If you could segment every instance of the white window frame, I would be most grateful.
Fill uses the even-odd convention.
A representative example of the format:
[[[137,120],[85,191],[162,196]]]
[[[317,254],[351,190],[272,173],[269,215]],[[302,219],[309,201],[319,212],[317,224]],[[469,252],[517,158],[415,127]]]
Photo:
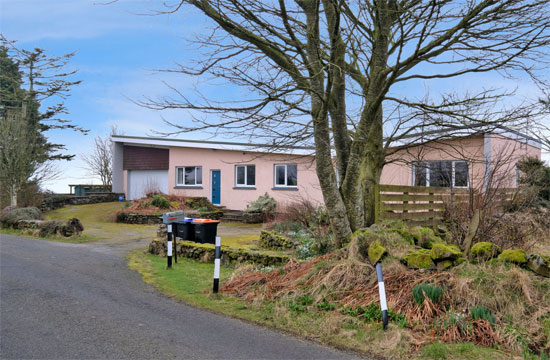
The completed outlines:
[[[274,187],[277,188],[297,188],[298,186],[298,165],[296,164],[292,164],[288,163],[290,164],[274,164],[274,172],[273,170],[274,179],[273,177],[274,183]],[[288,179],[287,173],[288,175],[287,167],[290,165],[296,166],[296,185],[287,185]],[[282,184],[277,184],[277,167],[284,167],[285,171],[284,176],[285,181],[284,185]]]
[[[175,175],[176,177],[175,182],[176,180],[176,186],[181,187],[194,187],[201,186],[203,185],[202,178],[202,166],[177,166]],[[195,183],[193,184],[185,184],[185,169],[187,168],[195,168]],[[178,183],[178,175],[179,169],[183,169],[182,179],[183,183]],[[197,171],[201,171],[201,183],[197,183]]]
[[[255,170],[255,164],[242,164],[240,165],[235,165],[235,178],[234,176],[235,183],[235,187],[250,187],[252,188],[256,186],[256,171],[254,174],[254,183],[253,185],[247,184],[248,180],[248,167],[253,166]],[[238,181],[238,168],[240,167],[244,167],[245,171],[244,175],[244,179],[245,183],[243,184],[239,184]]]
[[[451,162],[451,177],[452,175],[451,183],[453,188],[470,188],[470,178],[469,174],[470,166],[470,162],[465,160],[456,160]],[[468,164],[467,186],[456,186],[456,163],[462,163],[464,162]],[[429,160],[425,161],[421,161],[413,164],[412,179],[412,183],[415,187],[416,172],[418,171],[418,163],[427,163],[440,162],[451,161],[449,160]],[[429,166],[427,166],[422,168],[425,172],[426,183],[425,187],[430,187],[430,175]]]

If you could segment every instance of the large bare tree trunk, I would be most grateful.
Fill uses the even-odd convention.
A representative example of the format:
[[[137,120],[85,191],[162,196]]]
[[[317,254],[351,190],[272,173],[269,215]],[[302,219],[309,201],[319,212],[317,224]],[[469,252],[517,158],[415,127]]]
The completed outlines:
[[[309,61],[308,66],[310,74],[311,88],[310,94],[316,153],[316,169],[323,195],[324,201],[327,207],[337,245],[341,246],[351,235],[351,230],[342,198],[337,186],[336,176],[333,165],[330,141],[330,129],[328,115],[328,104],[329,98],[322,98],[321,94],[330,94],[330,83],[327,87],[328,91],[325,91],[324,67],[321,61],[319,32],[319,2],[315,0],[305,0],[300,3],[306,14],[307,26],[307,50]]]

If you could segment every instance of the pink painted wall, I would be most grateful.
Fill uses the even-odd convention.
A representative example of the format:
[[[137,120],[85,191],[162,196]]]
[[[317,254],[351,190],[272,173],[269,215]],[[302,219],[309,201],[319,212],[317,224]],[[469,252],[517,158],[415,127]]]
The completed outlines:
[[[477,186],[483,184],[484,164],[484,140],[482,136],[452,140],[444,142],[414,147],[402,150],[398,150],[387,158],[390,160],[396,161],[385,166],[382,173],[381,180],[381,184],[402,185],[413,185],[412,172],[412,162],[421,161],[460,160],[466,160],[470,161],[469,170],[470,186]]]
[[[490,140],[480,136],[445,141],[441,143],[436,143],[423,146],[419,146],[404,150],[399,150],[388,158],[395,161],[385,166],[382,173],[381,184],[404,185],[413,185],[411,162],[417,161],[460,160],[469,160],[469,175],[470,187],[482,189],[485,181],[485,156],[489,155],[491,168],[495,169],[494,186],[503,187],[515,187],[516,174],[515,169],[516,163],[524,157],[529,156],[541,157],[541,150],[525,143],[498,135],[490,135]]]
[[[231,209],[244,209],[248,203],[255,200],[266,192],[277,201],[279,205],[290,204],[303,198],[309,200],[315,204],[323,204],[323,199],[315,169],[315,164],[313,156],[299,156],[253,153],[249,152],[192,148],[170,147],[169,174],[169,192],[172,194],[188,196],[201,196],[211,199],[210,170],[221,170],[221,205]],[[274,186],[274,164],[298,164],[297,186],[298,190],[271,190]],[[202,189],[187,189],[175,188],[176,180],[176,168],[182,166],[202,166]],[[235,165],[255,165],[256,169],[255,190],[248,190],[235,189]]]
[[[516,187],[516,163],[527,156],[541,158],[541,149],[535,147],[527,144],[525,141],[519,141],[511,139],[498,135],[491,135],[490,143],[491,147],[490,153],[491,155],[491,167],[493,172],[492,183],[494,183],[493,187],[500,187],[509,188]]]

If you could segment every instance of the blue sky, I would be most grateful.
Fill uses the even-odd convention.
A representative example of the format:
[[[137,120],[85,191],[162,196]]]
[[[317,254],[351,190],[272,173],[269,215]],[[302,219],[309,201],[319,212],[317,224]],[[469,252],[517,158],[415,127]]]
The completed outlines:
[[[205,30],[207,21],[188,7],[176,14],[156,16],[139,16],[159,7],[159,2],[152,0],[122,0],[106,6],[102,0],[95,1],[81,0],[0,0],[0,31],[6,38],[17,41],[19,47],[30,49],[37,47],[45,49],[48,54],[55,55],[78,51],[69,66],[79,69],[77,77],[84,82],[74,89],[66,104],[73,122],[91,131],[87,136],[69,132],[52,132],[48,135],[52,141],[67,144],[67,153],[80,154],[89,152],[95,135],[104,136],[108,134],[110,126],[115,125],[127,135],[151,135],[155,131],[169,130],[163,122],[158,112],[145,109],[129,101],[144,96],[158,97],[171,94],[162,81],[168,82],[185,92],[201,85],[193,78],[165,73],[158,73],[153,70],[170,67],[175,62],[184,62],[194,58],[195,52],[187,48],[183,39]],[[78,158],[70,162],[58,163],[60,178],[44,185],[47,189],[59,192],[68,192],[68,184],[98,182],[87,175]],[[431,92],[439,91],[441,86],[468,87],[467,80],[459,84],[453,81],[428,87]],[[162,114],[171,121],[183,121],[189,114],[174,111]],[[501,80],[486,74],[485,81],[493,84]],[[185,138],[206,138],[198,133]],[[533,86],[526,84],[523,92],[527,93]],[[411,88],[402,90],[410,93]]]

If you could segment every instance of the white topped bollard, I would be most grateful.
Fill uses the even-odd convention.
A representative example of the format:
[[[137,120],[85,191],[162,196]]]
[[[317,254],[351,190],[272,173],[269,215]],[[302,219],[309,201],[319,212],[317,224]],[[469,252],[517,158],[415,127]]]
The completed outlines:
[[[221,248],[221,237],[216,237],[215,244],[215,251],[214,270],[213,289],[213,293],[218,293],[219,287],[220,268]]]
[[[376,269],[378,282],[380,302],[382,312],[383,328],[385,330],[387,329],[388,323],[388,309],[387,305],[385,289],[382,272],[382,266],[380,262],[376,262]]]
[[[173,236],[172,225],[179,221],[183,221],[184,217],[184,212],[180,210],[181,211],[169,212],[162,214],[162,220],[165,225],[166,223],[167,231],[167,269],[171,269],[172,265],[172,256],[175,251],[176,253],[176,264],[177,262],[177,248],[175,243],[176,235]]]

